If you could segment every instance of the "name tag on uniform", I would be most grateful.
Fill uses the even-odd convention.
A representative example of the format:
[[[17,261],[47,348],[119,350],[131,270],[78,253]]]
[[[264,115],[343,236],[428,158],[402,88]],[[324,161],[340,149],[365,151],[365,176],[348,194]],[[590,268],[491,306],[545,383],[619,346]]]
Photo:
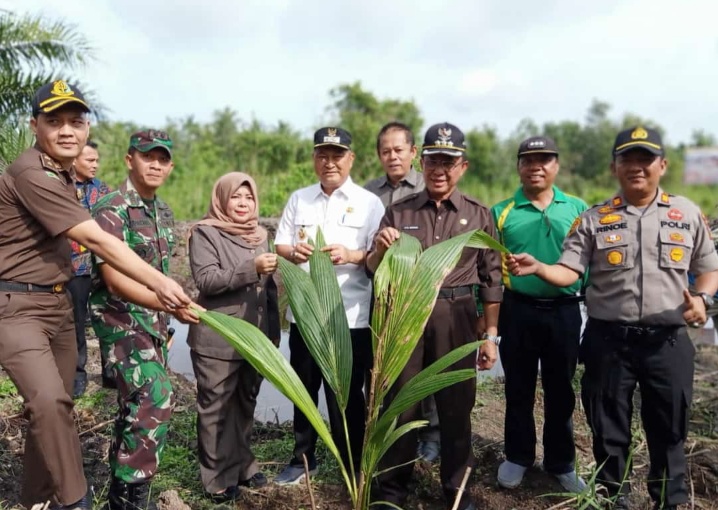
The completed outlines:
[[[419,230],[420,227],[416,225],[407,225],[400,228],[403,230]]]

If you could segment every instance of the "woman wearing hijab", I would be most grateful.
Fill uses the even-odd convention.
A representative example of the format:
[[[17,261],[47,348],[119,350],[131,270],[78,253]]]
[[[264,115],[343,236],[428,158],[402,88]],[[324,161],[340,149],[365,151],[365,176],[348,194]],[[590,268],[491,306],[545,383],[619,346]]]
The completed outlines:
[[[200,293],[197,303],[205,308],[241,318],[255,325],[278,345],[280,336],[276,286],[271,276],[277,267],[277,255],[268,252],[267,230],[258,225],[258,205],[256,184],[248,174],[233,172],[220,177],[213,187],[211,204],[205,217],[192,227],[189,243],[190,264],[194,280]],[[203,324],[190,325],[188,341],[193,367],[197,382],[198,444],[201,478],[205,489],[215,501],[231,501],[237,498],[242,487],[259,487],[268,483],[265,475],[260,471],[250,447],[256,401],[262,377],[222,337]]]

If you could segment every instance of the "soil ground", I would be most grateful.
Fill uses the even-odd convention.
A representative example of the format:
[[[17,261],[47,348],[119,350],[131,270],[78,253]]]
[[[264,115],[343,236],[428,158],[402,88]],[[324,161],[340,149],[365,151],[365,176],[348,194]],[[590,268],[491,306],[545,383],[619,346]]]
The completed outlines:
[[[510,492],[497,487],[495,474],[502,457],[504,408],[502,380],[485,380],[479,383],[473,417],[473,446],[479,463],[469,479],[470,491],[480,509],[500,510],[577,508],[593,502],[598,498],[585,498],[580,501],[557,495],[562,491],[560,485],[537,466],[529,470],[521,487]],[[690,435],[686,445],[689,461],[691,504],[685,508],[718,509],[718,347],[702,346],[697,351],[695,389]],[[178,400],[169,443],[155,488],[162,493],[162,509],[195,508],[199,509],[216,508],[204,496],[199,482],[194,434],[194,385],[182,378],[174,376]],[[103,504],[108,482],[106,457],[112,429],[111,421],[114,404],[114,392],[100,388],[97,343],[90,341],[90,381],[87,395],[76,403],[76,420],[81,436],[87,477],[96,490],[96,504]],[[22,403],[4,374],[0,373],[0,508],[18,508],[25,422],[22,416]],[[291,428],[289,424],[257,424],[255,435],[255,452],[270,478],[281,469],[291,450]],[[306,485],[283,489],[271,484],[265,488],[249,491],[236,503],[236,509],[311,509],[311,501]],[[437,510],[445,508],[441,495],[438,466],[417,463],[412,494],[406,509]],[[324,510],[350,510],[348,498],[336,475],[336,464],[324,457],[321,473],[311,485],[317,508]],[[636,425],[632,504],[635,509],[651,508],[645,488],[647,453],[642,430]],[[585,422],[585,416],[579,402],[574,417],[579,472],[589,480],[595,466],[592,459],[590,437]],[[538,438],[541,433],[541,392],[539,388],[536,409]],[[538,460],[542,453],[539,445]]]

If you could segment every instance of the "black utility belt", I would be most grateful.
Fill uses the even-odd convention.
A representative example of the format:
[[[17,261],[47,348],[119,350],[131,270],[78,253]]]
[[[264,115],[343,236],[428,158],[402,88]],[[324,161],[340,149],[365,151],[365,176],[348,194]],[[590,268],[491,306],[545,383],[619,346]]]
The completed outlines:
[[[9,292],[35,292],[59,294],[64,293],[66,289],[65,283],[60,283],[52,285],[39,285],[26,283],[22,283],[10,281],[0,280],[0,291]]]
[[[623,340],[629,340],[641,342],[645,342],[662,341],[674,337],[677,331],[684,326],[650,326],[637,323],[628,324],[626,323],[606,321],[589,317],[587,327],[596,328],[606,333],[615,338],[617,337]]]
[[[576,304],[584,301],[585,297],[584,295],[570,295],[554,298],[537,298],[520,293],[512,291],[508,289],[504,289],[504,294],[508,296],[516,301],[528,304],[537,308],[551,308]]]
[[[451,299],[469,295],[473,295],[473,286],[468,285],[466,286],[452,287],[440,288],[438,295],[438,299]]]

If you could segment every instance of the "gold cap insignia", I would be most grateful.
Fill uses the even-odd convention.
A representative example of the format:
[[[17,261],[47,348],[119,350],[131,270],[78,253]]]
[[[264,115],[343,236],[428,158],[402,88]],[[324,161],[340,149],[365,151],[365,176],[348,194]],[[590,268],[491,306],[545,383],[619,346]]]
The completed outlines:
[[[623,259],[623,254],[619,251],[615,250],[611,250],[607,255],[607,259],[610,265],[618,265],[622,263]]]
[[[64,80],[58,80],[53,83],[53,86],[51,92],[52,95],[64,97],[73,96],[75,93]]]
[[[643,140],[648,138],[648,134],[646,130],[645,129],[641,127],[637,127],[631,134],[631,139],[636,140]]]
[[[669,254],[671,260],[675,262],[680,262],[683,258],[684,252],[682,248],[672,248]]]
[[[335,128],[328,128],[327,131],[327,135],[331,137],[335,137],[337,134],[337,129]]]

